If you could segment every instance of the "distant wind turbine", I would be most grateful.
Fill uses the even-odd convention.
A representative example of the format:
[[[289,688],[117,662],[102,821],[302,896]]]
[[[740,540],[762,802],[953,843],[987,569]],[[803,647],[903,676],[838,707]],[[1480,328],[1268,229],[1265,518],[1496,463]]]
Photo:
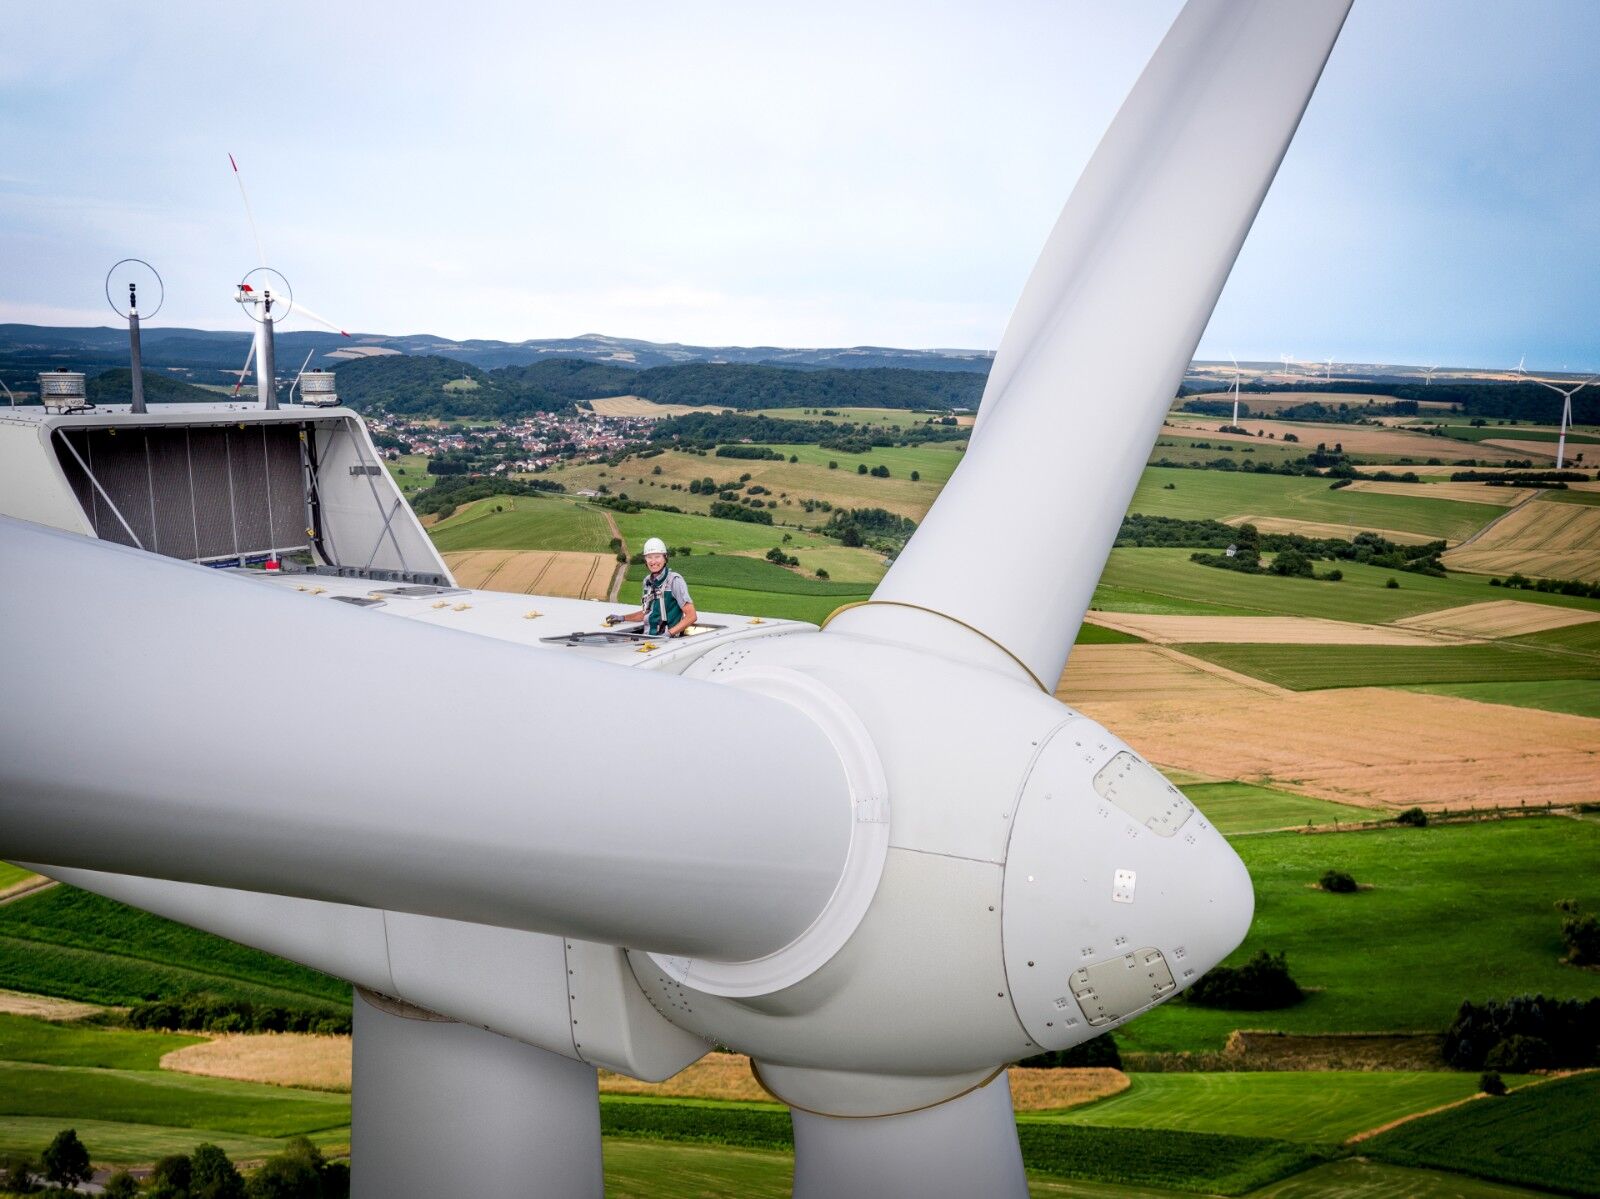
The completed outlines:
[[[1556,459],[1556,469],[1562,469],[1564,464],[1565,439],[1572,420],[1572,397],[1579,391],[1600,379],[1600,375],[1595,375],[1571,388],[1563,388],[1553,383],[1540,379],[1531,380],[1560,394],[1563,398],[1563,402],[1558,439],[1558,449]]]

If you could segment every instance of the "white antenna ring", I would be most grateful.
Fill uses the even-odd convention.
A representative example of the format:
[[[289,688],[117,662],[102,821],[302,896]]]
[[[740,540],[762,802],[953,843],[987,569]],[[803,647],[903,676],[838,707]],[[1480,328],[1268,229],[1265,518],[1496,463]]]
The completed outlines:
[[[117,301],[112,297],[111,284],[112,276],[120,266],[130,263],[135,263],[147,269],[156,280],[158,287],[158,298],[154,310],[139,315],[141,320],[152,319],[164,304],[164,282],[156,269],[145,260],[129,257],[118,261],[108,270],[105,280],[105,292],[108,303],[116,313],[124,319],[128,319],[131,313],[118,305]]]

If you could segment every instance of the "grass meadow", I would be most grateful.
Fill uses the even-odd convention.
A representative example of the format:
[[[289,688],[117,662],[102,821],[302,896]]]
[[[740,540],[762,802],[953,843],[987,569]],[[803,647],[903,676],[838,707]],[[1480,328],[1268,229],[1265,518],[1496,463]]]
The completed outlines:
[[[1249,644],[1182,644],[1183,652],[1294,691],[1423,683],[1533,682],[1543,680],[1600,680],[1600,658],[1537,651],[1497,644],[1422,646],[1353,646]]]
[[[1404,689],[1421,692],[1448,695],[1482,702],[1537,709],[1600,719],[1600,689],[1590,679],[1567,679],[1550,681],[1451,683],[1408,685]]]
[[[1591,1072],[1514,1092],[1502,1098],[1488,1098],[1403,1125],[1372,1140],[1363,1150],[1381,1160],[1402,1165],[1442,1168],[1509,1183],[1539,1187],[1566,1194],[1596,1194],[1600,1183],[1600,1073]]]
[[[349,1001],[349,985],[309,969],[116,902],[61,884],[0,906],[0,987],[106,1004],[134,1004],[153,996],[172,997],[200,991],[284,1007],[345,1007]]]
[[[440,553],[474,549],[538,549],[598,553],[608,552],[611,533],[602,513],[595,506],[564,498],[524,496],[496,496],[473,502],[431,528],[429,533]]]
[[[1463,999],[1480,1001],[1528,993],[1577,998],[1600,996],[1600,973],[1563,965],[1558,900],[1573,898],[1586,910],[1600,909],[1600,825],[1551,815],[1414,829],[1262,834],[1233,840],[1255,883],[1256,912],[1249,936],[1229,961],[1235,965],[1262,949],[1286,953],[1289,970],[1309,995],[1300,1005],[1277,1011],[1237,1012],[1203,1008],[1179,999],[1140,1017],[1116,1033],[1123,1048],[1138,1051],[1217,1051],[1237,1027],[1301,1033],[1368,1032],[1443,1032]],[[1329,894],[1311,885],[1329,868],[1345,870],[1371,889],[1351,894]]]

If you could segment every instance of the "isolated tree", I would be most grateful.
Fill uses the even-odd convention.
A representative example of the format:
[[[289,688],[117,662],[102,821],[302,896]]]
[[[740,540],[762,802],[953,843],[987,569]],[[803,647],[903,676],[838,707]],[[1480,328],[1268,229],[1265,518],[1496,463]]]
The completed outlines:
[[[196,1147],[191,1157],[192,1179],[190,1186],[190,1199],[245,1199],[246,1192],[243,1178],[224,1151],[214,1144],[205,1143]]]
[[[189,1157],[179,1154],[162,1157],[154,1165],[147,1181],[147,1193],[154,1199],[186,1199],[192,1177],[192,1167]]]
[[[858,475],[866,475],[868,472],[868,468],[864,462],[858,465],[857,471]]]
[[[910,475],[911,481],[920,481],[920,472],[916,470],[913,470]]]
[[[42,1161],[45,1177],[62,1189],[75,1188],[78,1184],[88,1181],[92,1174],[88,1151],[79,1139],[74,1129],[65,1129],[58,1132],[42,1155]]]

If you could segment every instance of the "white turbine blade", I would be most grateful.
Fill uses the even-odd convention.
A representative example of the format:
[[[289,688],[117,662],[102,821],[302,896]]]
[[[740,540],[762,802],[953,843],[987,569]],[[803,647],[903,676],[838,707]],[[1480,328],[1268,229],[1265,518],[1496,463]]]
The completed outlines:
[[[1303,112],[1348,10],[1350,0],[1190,0],[1094,153],[1030,277],[986,391],[987,423],[923,523],[867,604],[840,614],[838,628],[862,630],[906,623],[908,608],[938,613],[1002,648],[1048,690],[1058,677],[1159,428],[1241,245]]]
[[[259,330],[252,337],[251,345],[244,366],[238,373],[232,395],[237,397],[249,372],[255,354]]]
[[[0,652],[8,714],[0,729],[0,844],[16,859],[424,914],[708,958],[750,960],[787,945],[813,922],[838,883],[850,839],[851,803],[842,765],[826,734],[795,707],[742,689],[600,664],[386,615],[12,519],[0,517],[0,558],[14,584],[0,589]],[[93,732],[92,744],[62,744],[62,719]],[[106,596],[116,596],[117,620],[105,620]]]
[[[289,314],[291,318],[297,315],[302,316],[331,330],[347,338],[351,336],[344,328],[307,308],[297,297],[293,303]]]
[[[241,195],[248,222],[257,252],[257,266],[265,266],[267,261],[262,245],[252,208],[236,161],[230,151],[228,155],[233,173]]]

